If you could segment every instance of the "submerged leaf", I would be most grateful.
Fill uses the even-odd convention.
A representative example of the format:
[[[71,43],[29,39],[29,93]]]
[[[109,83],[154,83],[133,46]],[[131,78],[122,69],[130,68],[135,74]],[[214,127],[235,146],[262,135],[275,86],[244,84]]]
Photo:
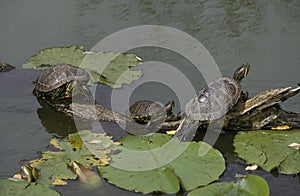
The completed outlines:
[[[204,187],[191,191],[187,196],[197,196],[201,195],[210,196],[220,195],[227,196],[237,195],[254,196],[269,196],[269,187],[266,181],[261,177],[256,175],[249,174],[244,177],[237,179],[237,183],[229,182],[220,182],[214,183]]]
[[[116,155],[112,155],[112,161],[110,165],[103,167],[98,167],[101,174],[111,183],[119,187],[129,190],[133,190],[138,192],[147,193],[158,191],[170,194],[178,192],[181,185],[185,190],[191,190],[199,186],[205,185],[219,178],[225,169],[225,162],[220,152],[203,142],[180,142],[176,139],[170,140],[170,136],[163,134],[154,134],[149,136],[129,136],[121,140],[123,146],[117,147],[121,152]],[[204,149],[206,150],[204,154],[199,153]]]
[[[300,157],[299,150],[292,148],[288,146],[292,143],[300,143],[300,130],[282,131],[273,131],[257,131],[241,132],[235,136],[234,142],[235,150],[239,157],[245,160],[249,164],[256,164],[266,171],[270,171],[279,166],[281,173],[286,174],[296,174],[300,172]]]
[[[24,195],[41,195],[41,192],[43,196],[59,196],[60,194],[56,191],[45,185],[38,183],[32,183],[28,184],[28,182],[23,180],[18,181],[20,180],[4,179],[0,179],[0,195],[4,195],[2,196],[9,195],[19,196]]]
[[[135,80],[139,79],[142,75],[142,70],[132,70],[129,68],[135,66],[141,62],[141,59],[137,56],[133,54],[128,54],[108,52],[87,52],[83,50],[83,47],[71,46],[69,47],[58,47],[48,48],[40,51],[39,54],[32,56],[27,63],[23,65],[23,68],[42,69],[46,66],[50,66],[58,64],[70,64],[74,66],[79,66],[87,70],[90,74],[92,82],[100,82],[113,88],[121,88],[123,84],[131,84]]]
[[[102,182],[100,176],[94,171],[93,171],[89,168],[85,167],[80,164],[77,163],[73,161],[71,162],[71,166],[75,172],[79,177],[80,181],[85,184],[85,187],[89,189],[99,188],[101,186]]]

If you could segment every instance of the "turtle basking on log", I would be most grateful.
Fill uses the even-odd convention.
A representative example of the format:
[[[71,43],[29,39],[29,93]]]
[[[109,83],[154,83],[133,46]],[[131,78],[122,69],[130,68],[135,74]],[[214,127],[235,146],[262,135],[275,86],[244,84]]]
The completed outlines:
[[[178,137],[180,141],[186,141],[191,140],[194,136],[199,125],[199,121],[211,121],[219,119],[224,116],[230,111],[240,98],[242,93],[240,83],[243,78],[246,77],[249,71],[250,66],[247,62],[236,69],[232,78],[227,77],[223,77],[214,82],[209,84],[204,88],[198,92],[197,96],[189,101],[186,106],[185,111],[186,116],[182,122],[181,126],[177,130],[176,137]]]
[[[84,69],[67,64],[58,64],[48,69],[42,74],[34,81],[35,85],[33,92],[34,95],[38,97],[42,97],[54,103],[58,103],[61,100],[70,98],[73,96],[82,94],[81,95],[88,99],[92,96],[89,90],[86,86],[90,78],[88,73]]]
[[[191,107],[194,101],[198,101],[201,109],[208,109],[200,104],[207,102],[213,99],[213,96],[227,95],[226,100],[222,102],[229,104],[224,109],[220,110],[220,113],[198,114],[194,112],[195,116],[194,122],[205,122],[206,125],[219,117],[224,117],[224,124],[223,128],[227,130],[246,130],[288,128],[300,128],[300,113],[290,112],[284,110],[280,107],[279,103],[299,93],[300,91],[300,87],[294,88],[290,87],[266,90],[259,93],[251,98],[245,99],[240,89],[239,82],[248,72],[249,68],[249,64],[244,64],[236,70],[234,79],[228,78],[219,79],[217,83],[211,84],[198,93],[198,95],[193,99],[191,101],[187,107]],[[79,103],[75,101],[66,106],[66,104],[58,104],[51,101],[54,100],[46,96],[44,100],[57,110],[71,117],[77,117],[88,120],[108,121],[122,124],[126,124],[128,121],[132,120],[130,116],[123,115],[109,109],[98,103],[93,102],[93,104],[87,103]],[[158,127],[163,130],[173,130],[178,128],[180,124],[186,120],[175,119],[177,120],[163,123]],[[51,77],[51,71],[46,71],[37,79],[42,79],[41,76],[47,81],[47,77]],[[63,90],[72,90],[72,88],[64,88],[57,93],[51,94],[60,97],[65,94]],[[80,91],[81,87],[86,88],[86,84],[78,86]],[[218,109],[218,107],[209,105],[211,109]],[[197,129],[198,124],[195,123],[196,126],[188,129]],[[67,74],[63,72],[54,72],[59,75],[62,74]],[[137,133],[128,131],[131,135]],[[214,91],[219,89],[223,89],[220,91]],[[225,101],[229,99],[229,103]],[[57,85],[57,88],[62,87]],[[237,76],[239,79],[235,80]],[[38,83],[35,84],[37,88]],[[65,84],[70,81],[63,83]],[[68,95],[73,95],[69,93]]]

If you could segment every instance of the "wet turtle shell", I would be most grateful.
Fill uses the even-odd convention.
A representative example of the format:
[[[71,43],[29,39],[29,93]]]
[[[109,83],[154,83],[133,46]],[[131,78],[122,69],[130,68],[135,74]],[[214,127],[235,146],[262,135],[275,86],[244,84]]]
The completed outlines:
[[[84,70],[81,68],[77,67],[67,64],[60,64],[58,65],[52,66],[52,67],[48,69],[41,75],[35,80],[35,88],[33,91],[34,94],[39,97],[43,96],[47,96],[54,99],[54,98],[58,98],[72,89],[71,87],[76,84],[76,86],[85,86],[88,82],[90,78],[88,73]]]
[[[156,102],[155,102],[148,100],[142,100],[136,102],[132,105],[130,107],[126,114],[139,123],[144,124],[148,123],[150,121],[155,121],[162,120],[166,119],[167,115],[168,115],[172,114],[172,110],[174,106],[174,101],[170,101],[169,103],[164,106]]]
[[[48,92],[53,90],[67,83],[75,80],[80,82],[83,84],[87,84],[90,78],[87,72],[81,68],[77,67],[67,64],[61,64],[53,66],[52,67],[46,70],[43,74],[39,76],[35,82],[36,86],[36,90],[43,92]]]
[[[248,64],[244,64],[236,70],[233,78],[224,77],[210,84],[199,92],[196,97],[189,101],[186,106],[186,113],[189,118],[196,120],[204,121],[213,120],[217,119],[223,116],[237,103],[239,99],[241,94],[241,90],[240,81],[247,75],[250,65]]]

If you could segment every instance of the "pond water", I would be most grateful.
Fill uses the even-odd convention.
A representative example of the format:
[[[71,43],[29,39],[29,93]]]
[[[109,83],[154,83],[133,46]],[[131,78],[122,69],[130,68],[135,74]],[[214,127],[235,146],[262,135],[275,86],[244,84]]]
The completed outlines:
[[[31,92],[33,88],[32,81],[38,76],[40,72],[29,70],[22,70],[22,64],[41,49],[57,46],[83,45],[86,49],[90,49],[106,36],[123,29],[135,26],[148,24],[169,26],[185,32],[194,37],[202,43],[212,55],[218,65],[222,75],[231,76],[236,67],[245,62],[249,62],[252,70],[242,84],[243,88],[249,92],[250,96],[265,89],[289,86],[295,86],[299,83],[300,63],[300,1],[296,0],[255,1],[247,0],[225,1],[220,0],[202,1],[159,1],[135,0],[119,1],[92,0],[40,1],[34,0],[20,1],[0,1],[0,22],[1,26],[0,47],[1,60],[17,67],[17,69],[7,73],[0,73],[0,124],[0,178],[6,178],[12,176],[18,169],[20,159],[35,159],[38,155],[37,151],[44,151],[53,135],[64,136],[77,130],[73,122],[53,110],[41,107]],[[184,73],[198,91],[205,85],[205,81],[200,73],[196,72],[189,61],[183,57],[169,50],[158,48],[147,47],[131,50],[147,61],[156,61],[165,62],[179,69]],[[179,99],[174,91],[166,85],[155,82],[147,82],[132,90],[131,85],[115,91],[120,93],[132,91],[129,102],[124,103],[120,98],[118,104],[127,106],[136,100],[151,98],[165,103],[172,98],[176,101],[176,111],[180,111]],[[245,174],[243,162],[234,156],[232,143],[233,133],[226,133],[221,135],[215,146],[225,155],[227,162],[227,170],[220,180],[225,181],[235,180],[235,173]],[[299,176],[276,175],[258,170],[253,172],[265,178],[269,183],[272,195],[300,195]],[[141,195],[137,193],[125,191],[104,183],[100,189],[88,194],[109,195]],[[111,105],[111,88],[100,85],[97,88],[98,101],[107,106]],[[72,181],[69,186],[56,188],[64,195],[80,195],[88,192]],[[300,111],[300,96],[298,95],[283,103],[285,110]],[[105,123],[108,130],[114,130],[108,133],[117,139],[125,135],[118,127],[109,123]],[[140,81],[147,81],[151,76],[145,74]],[[157,73],[164,77],[168,77],[163,73]],[[178,78],[171,78],[174,82]]]

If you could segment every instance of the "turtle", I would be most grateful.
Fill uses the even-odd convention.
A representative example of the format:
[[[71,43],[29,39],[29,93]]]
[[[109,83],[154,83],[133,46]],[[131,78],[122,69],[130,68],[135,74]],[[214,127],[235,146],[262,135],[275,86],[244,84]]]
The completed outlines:
[[[198,121],[211,121],[216,120],[222,117],[235,106],[243,93],[243,99],[247,98],[243,92],[242,94],[240,82],[248,74],[250,67],[250,63],[244,63],[236,69],[233,75],[233,78],[225,77],[220,78],[216,81],[209,84],[197,93],[197,95],[186,104],[185,111],[185,117],[181,124],[178,128],[175,136],[179,138],[180,141],[186,141],[192,139],[192,138],[196,131],[196,126],[198,126]]]
[[[60,64],[52,66],[48,69],[42,74],[34,81],[35,87],[33,90],[33,93],[35,96],[45,98],[53,103],[57,103],[61,100],[70,98],[76,95],[82,95],[85,97],[90,97],[91,94],[87,86],[87,84],[90,78],[89,74],[83,69],[78,67],[73,66],[69,64]]]
[[[151,121],[158,121],[164,119],[164,121],[166,121],[170,120],[172,115],[172,111],[175,105],[175,103],[173,100],[168,102],[165,106],[163,106],[157,102],[152,101],[148,100],[139,100],[130,106],[130,107],[126,112],[126,114],[138,123],[142,124],[146,124],[150,122]]]

